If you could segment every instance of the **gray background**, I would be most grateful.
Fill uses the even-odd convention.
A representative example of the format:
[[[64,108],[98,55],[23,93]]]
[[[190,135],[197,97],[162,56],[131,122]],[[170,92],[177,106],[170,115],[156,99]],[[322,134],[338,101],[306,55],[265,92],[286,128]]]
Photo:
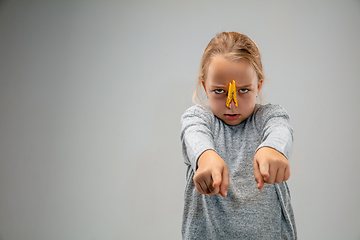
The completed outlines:
[[[300,239],[360,239],[360,189],[359,185],[360,85],[359,69],[360,57],[360,1],[160,1],[83,1],[15,0],[0,2],[0,240],[43,239],[105,240],[122,239],[180,239],[185,173],[179,138],[181,114],[190,106],[201,55],[208,42],[219,31],[237,31],[246,34],[255,40],[262,52],[264,68],[267,79],[265,86],[266,101],[283,105],[291,115],[291,123],[295,130],[295,144],[291,161],[292,175],[289,181]]]

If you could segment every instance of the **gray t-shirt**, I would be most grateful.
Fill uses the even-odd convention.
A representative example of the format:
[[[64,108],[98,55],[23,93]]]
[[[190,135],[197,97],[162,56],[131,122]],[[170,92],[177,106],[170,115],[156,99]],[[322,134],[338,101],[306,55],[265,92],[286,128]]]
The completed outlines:
[[[184,161],[187,166],[187,182],[184,197],[184,206],[182,230],[183,239],[276,239],[297,239],[294,217],[290,201],[290,193],[286,182],[278,184],[266,184],[262,190],[258,190],[253,171],[253,161],[255,153],[259,148],[267,146],[276,149],[289,159],[292,149],[293,137],[288,115],[284,109],[278,105],[257,105],[252,115],[237,126],[230,126],[226,124],[206,108],[198,105],[190,107],[183,115],[181,119],[181,138]],[[230,184],[226,199],[219,195],[202,195],[197,191],[193,182],[193,177],[197,167],[197,159],[204,151],[209,149],[215,150],[226,163],[230,174]]]

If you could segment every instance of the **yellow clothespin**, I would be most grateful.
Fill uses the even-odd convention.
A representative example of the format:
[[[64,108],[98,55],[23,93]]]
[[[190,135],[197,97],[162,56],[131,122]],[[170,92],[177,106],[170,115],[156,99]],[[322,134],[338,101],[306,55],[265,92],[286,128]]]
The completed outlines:
[[[232,83],[229,83],[228,97],[227,98],[226,106],[229,107],[232,100],[234,100],[235,105],[237,108],[238,104],[237,102],[236,89],[235,82],[233,79]]]

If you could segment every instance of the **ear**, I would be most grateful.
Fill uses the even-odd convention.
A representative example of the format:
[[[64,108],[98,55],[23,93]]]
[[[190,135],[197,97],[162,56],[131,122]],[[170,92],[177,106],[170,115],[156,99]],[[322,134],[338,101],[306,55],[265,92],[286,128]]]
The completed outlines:
[[[204,88],[204,89],[206,93],[206,87],[204,81],[202,81],[202,84]]]
[[[261,90],[263,82],[263,79],[260,79],[258,83],[258,94],[260,90]]]

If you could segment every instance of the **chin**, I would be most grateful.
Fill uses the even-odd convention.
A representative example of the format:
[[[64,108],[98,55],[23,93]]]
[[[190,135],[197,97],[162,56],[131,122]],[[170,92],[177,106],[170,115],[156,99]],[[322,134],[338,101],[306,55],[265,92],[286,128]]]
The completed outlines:
[[[243,121],[227,121],[223,120],[227,125],[231,126],[235,126],[241,123]]]

